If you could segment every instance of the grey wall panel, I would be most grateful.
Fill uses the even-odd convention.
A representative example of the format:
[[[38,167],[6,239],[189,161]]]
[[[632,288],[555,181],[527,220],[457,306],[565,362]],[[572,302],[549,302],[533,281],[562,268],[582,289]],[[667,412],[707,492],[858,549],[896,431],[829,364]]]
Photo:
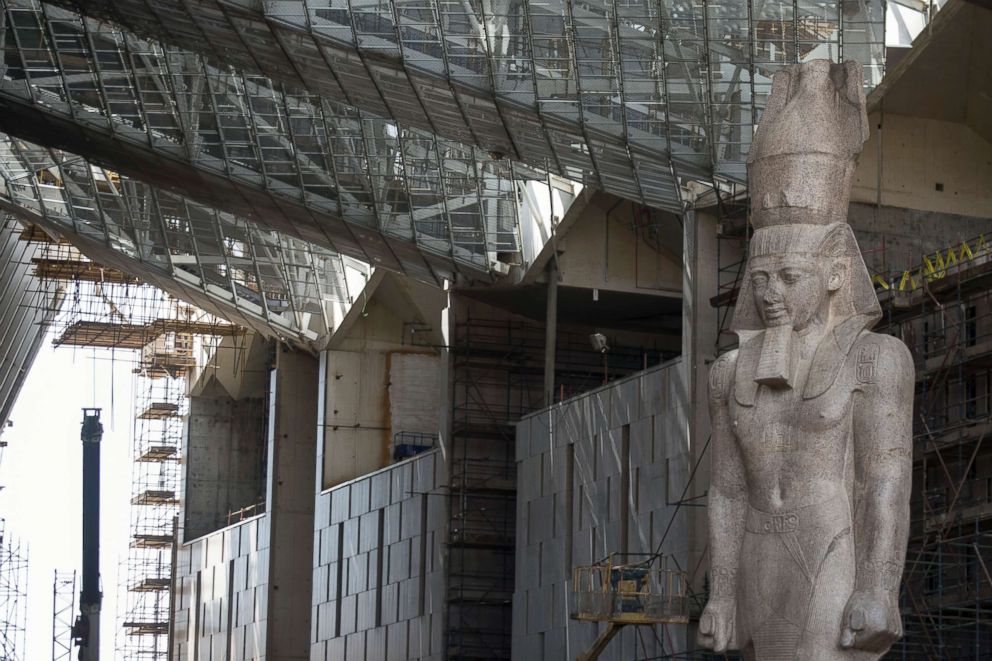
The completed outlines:
[[[526,417],[516,427],[518,484],[515,593],[513,599],[513,658],[522,661],[564,661],[591,647],[599,631],[598,625],[570,620],[569,613],[575,610],[572,576],[573,567],[598,561],[611,552],[654,552],[675,511],[675,504],[688,477],[686,394],[679,361],[673,361]],[[629,626],[616,637],[600,658],[604,661],[626,661],[659,656],[684,647],[685,627],[671,625],[650,630]],[[687,526],[684,514],[676,517],[661,549],[685,566],[687,555]]]
[[[447,585],[442,571],[444,547],[435,540],[447,527],[443,499],[437,495],[437,451],[433,451],[317,494],[317,512],[327,507],[329,518],[317,521],[316,537],[321,547],[315,555],[313,617],[318,624],[312,628],[311,658],[341,661],[424,660],[440,658],[443,642],[442,626]],[[316,587],[326,579],[327,589]]]
[[[173,657],[179,661],[199,659],[264,659],[266,634],[268,558],[269,551],[267,537],[260,538],[258,533],[268,531],[266,513],[182,545],[178,552],[176,578],[180,596],[173,604],[176,627],[173,643]]]

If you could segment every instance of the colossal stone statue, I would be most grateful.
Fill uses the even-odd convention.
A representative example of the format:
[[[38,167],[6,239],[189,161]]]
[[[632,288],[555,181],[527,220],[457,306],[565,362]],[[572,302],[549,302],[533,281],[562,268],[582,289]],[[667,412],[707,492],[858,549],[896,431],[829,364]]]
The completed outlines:
[[[903,632],[897,598],[908,538],[914,369],[908,349],[898,339],[868,331],[881,316],[877,299],[846,216],[853,172],[868,130],[860,64],[811,61],[776,73],[770,98],[748,157],[754,232],[734,318],[741,348],[721,356],[712,366],[709,383],[713,452],[709,500],[710,598],[699,623],[699,644],[716,652],[739,648],[746,658],[764,661],[863,660],[879,658]]]

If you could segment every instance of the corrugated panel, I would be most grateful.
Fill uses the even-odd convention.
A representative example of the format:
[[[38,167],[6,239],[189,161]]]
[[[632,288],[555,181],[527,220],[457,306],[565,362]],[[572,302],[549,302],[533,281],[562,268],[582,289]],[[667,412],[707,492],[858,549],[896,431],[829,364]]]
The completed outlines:
[[[32,259],[39,254],[40,244],[22,241],[20,237],[21,227],[9,216],[3,216],[3,227],[0,231],[0,338],[0,432],[5,428],[19,392],[41,346],[50,323],[61,304],[63,296],[53,283],[41,281],[33,275]]]
[[[389,386],[391,430],[394,435],[400,432],[435,434],[438,428],[438,415],[441,407],[438,398],[440,379],[440,362],[437,356],[394,352],[390,356]]]
[[[432,542],[433,531],[427,529],[428,522],[432,522],[430,500],[421,492],[434,489],[437,450],[387,468],[368,478],[341,485],[324,494],[331,501],[331,519],[337,522],[319,532],[319,539],[337,538],[334,530],[341,530],[341,543],[328,544],[326,551],[322,548],[314,575],[315,582],[328,580],[328,588],[314,591],[315,646],[311,647],[311,654],[326,654],[326,658],[379,660],[386,659],[429,659],[440,652],[440,616],[444,609],[445,577],[440,570],[443,547]]]
[[[682,381],[678,363],[670,363],[523,419],[517,429],[517,539],[513,627],[513,659],[564,661],[566,648],[574,654],[591,646],[598,632],[596,625],[568,620],[572,597],[571,572],[575,565],[589,564],[623,547],[624,529],[629,552],[654,552],[673,512],[666,494],[678,493],[688,476],[685,455],[686,412],[677,403]],[[640,653],[651,656],[665,653],[655,636],[644,636],[646,649],[636,648],[636,634],[623,632],[600,657],[605,661],[622,661]],[[672,525],[661,551],[685,561],[687,529],[684,517]],[[665,636],[684,637],[682,629],[670,626]],[[624,491],[624,469],[629,471],[629,492]]]

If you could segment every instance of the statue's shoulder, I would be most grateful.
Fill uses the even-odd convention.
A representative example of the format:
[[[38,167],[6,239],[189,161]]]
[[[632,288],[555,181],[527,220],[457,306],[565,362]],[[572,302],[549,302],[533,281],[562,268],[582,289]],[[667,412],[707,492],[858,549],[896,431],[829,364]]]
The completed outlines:
[[[709,389],[711,398],[720,401],[727,401],[734,379],[739,351],[734,349],[719,356],[710,367],[709,378]]]
[[[859,335],[848,357],[848,361],[854,371],[857,382],[864,385],[878,384],[913,383],[915,370],[912,356],[907,346],[898,338],[890,335],[864,331]]]

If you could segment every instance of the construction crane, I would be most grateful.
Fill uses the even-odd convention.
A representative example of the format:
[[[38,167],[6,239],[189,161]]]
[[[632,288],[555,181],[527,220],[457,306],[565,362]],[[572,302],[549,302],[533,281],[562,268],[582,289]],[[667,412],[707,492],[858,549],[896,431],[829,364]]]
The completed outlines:
[[[73,626],[72,634],[74,641],[79,648],[78,661],[99,661],[100,614],[102,598],[99,582],[100,482],[100,447],[103,431],[99,408],[84,408],[81,435],[83,448],[82,539],[82,583],[80,595],[80,612]]]

